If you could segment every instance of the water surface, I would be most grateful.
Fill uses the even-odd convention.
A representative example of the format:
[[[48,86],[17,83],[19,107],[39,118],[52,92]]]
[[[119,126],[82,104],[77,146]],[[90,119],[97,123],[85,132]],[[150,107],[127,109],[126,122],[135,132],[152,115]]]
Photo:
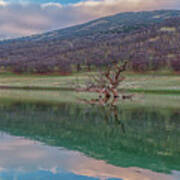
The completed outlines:
[[[141,101],[121,103],[117,106],[112,107],[108,106],[105,107],[82,104],[74,101],[63,102],[55,102],[39,100],[30,102],[23,97],[14,99],[10,98],[6,99],[2,98],[0,104],[0,179],[58,179],[64,179],[68,180],[75,179],[79,180],[84,179],[111,179],[135,180],[144,179],[153,180],[180,179],[180,142],[178,141],[180,136],[180,106],[178,106],[178,101],[171,102],[179,97],[172,96],[152,96]],[[29,92],[29,96],[33,95],[37,92]],[[153,98],[155,103],[159,101],[163,102],[158,104],[153,104]]]
[[[154,179],[156,178],[165,180],[171,179],[171,176],[153,172],[148,170],[144,170],[139,168],[122,168],[113,166],[108,164],[103,161],[98,160],[88,157],[81,153],[76,151],[72,151],[62,148],[51,147],[35,141],[25,139],[21,137],[16,137],[1,133],[0,138],[1,147],[0,150],[0,167],[1,165],[0,172],[1,170],[0,177],[3,179],[62,179],[66,180],[71,179],[83,179],[91,180],[100,179],[104,180],[106,179],[112,180],[124,178],[125,179],[133,179],[137,180],[142,179]]]

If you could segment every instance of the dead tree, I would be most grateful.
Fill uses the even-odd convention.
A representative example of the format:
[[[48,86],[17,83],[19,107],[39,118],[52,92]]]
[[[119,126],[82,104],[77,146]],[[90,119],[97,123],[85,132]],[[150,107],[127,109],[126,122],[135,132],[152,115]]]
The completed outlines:
[[[121,73],[125,71],[127,66],[127,62],[126,60],[122,66],[121,66],[117,64],[115,64],[107,69],[107,70],[104,74],[104,75],[107,79],[109,81],[107,87],[106,86],[107,91],[111,94],[111,92],[114,98],[120,97],[119,96],[118,91],[117,89],[120,83],[125,80],[125,77],[121,76]]]
[[[121,65],[117,64],[119,63],[113,63],[110,67],[110,64],[105,70],[101,71],[97,71],[99,72],[94,74],[89,75],[89,81],[87,81],[86,87],[77,89],[78,91],[93,92],[98,93],[100,98],[95,100],[98,101],[102,104],[106,104],[112,96],[113,99],[112,102],[115,102],[118,97],[119,97],[118,88],[121,82],[125,80],[125,78],[126,77],[122,76],[122,72],[124,72],[127,68],[128,62],[126,61]],[[94,103],[94,100],[93,101]]]

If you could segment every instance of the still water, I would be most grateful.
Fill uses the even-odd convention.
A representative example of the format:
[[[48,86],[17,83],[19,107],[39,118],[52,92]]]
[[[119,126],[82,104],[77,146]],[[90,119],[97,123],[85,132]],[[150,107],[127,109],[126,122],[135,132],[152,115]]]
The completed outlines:
[[[89,105],[78,103],[63,102],[59,103],[38,102],[33,102],[13,100],[6,100],[2,99],[0,103],[0,179],[5,180],[34,180],[38,179],[67,180],[126,180],[180,180],[180,174],[180,107],[168,104],[168,106],[163,106],[145,103],[143,105],[135,102],[135,105],[126,104],[122,104],[112,107],[108,106],[104,107],[93,105]],[[164,101],[169,100],[165,97]]]

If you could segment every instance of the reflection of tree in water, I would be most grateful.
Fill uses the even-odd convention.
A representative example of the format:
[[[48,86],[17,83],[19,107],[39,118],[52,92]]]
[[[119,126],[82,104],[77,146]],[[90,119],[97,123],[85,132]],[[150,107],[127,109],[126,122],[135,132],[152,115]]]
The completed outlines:
[[[109,97],[105,96],[104,98],[94,99],[89,100],[83,99],[80,100],[87,104],[95,105],[99,105],[101,108],[100,107],[102,114],[103,112],[104,118],[104,119],[108,125],[111,124],[117,125],[114,127],[120,126],[122,130],[123,133],[125,133],[125,128],[124,123],[120,120],[120,116],[119,116],[117,104],[119,99],[119,97],[114,98],[112,99]]]
[[[117,126],[120,126],[122,130],[123,133],[125,133],[125,126],[123,122],[121,121],[118,111],[117,105],[109,105],[108,108],[105,108],[103,105],[103,109],[105,116],[105,120],[109,125],[109,123],[113,123]]]

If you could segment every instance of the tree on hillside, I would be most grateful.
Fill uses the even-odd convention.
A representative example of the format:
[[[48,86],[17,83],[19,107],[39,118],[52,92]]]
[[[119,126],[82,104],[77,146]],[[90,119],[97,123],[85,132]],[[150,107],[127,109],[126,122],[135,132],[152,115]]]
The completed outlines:
[[[178,58],[171,61],[171,65],[174,71],[176,72],[180,72],[180,57],[178,57]]]

